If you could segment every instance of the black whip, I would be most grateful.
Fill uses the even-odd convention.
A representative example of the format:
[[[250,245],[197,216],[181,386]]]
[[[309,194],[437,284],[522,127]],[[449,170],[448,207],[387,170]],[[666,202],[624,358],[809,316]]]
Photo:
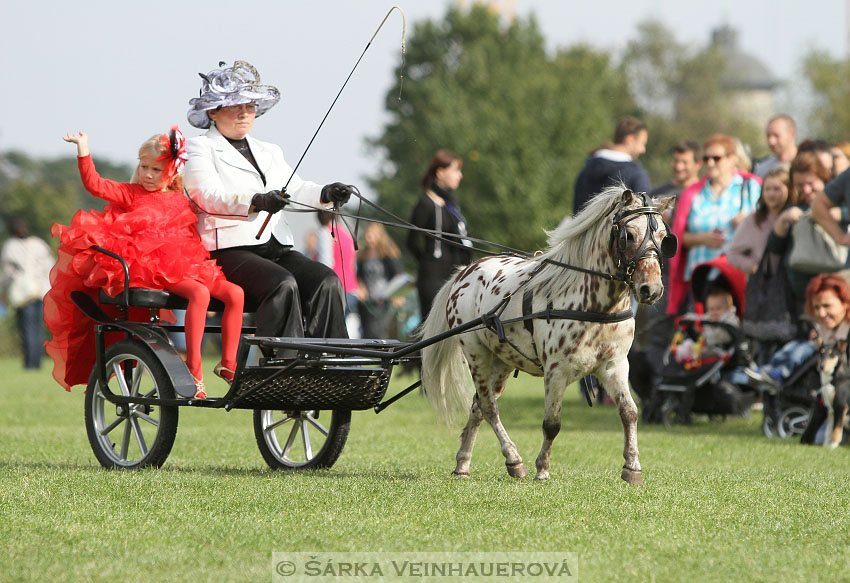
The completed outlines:
[[[393,10],[398,10],[402,15],[403,20],[402,39],[402,60],[404,57],[405,51],[406,17],[403,10],[397,6],[393,6],[384,18],[369,41],[340,89],[309,142],[294,168],[290,176],[282,190],[285,192],[289,184],[327,118],[366,52],[386,21],[389,17]],[[255,238],[259,240],[273,215],[269,214],[257,234]]]

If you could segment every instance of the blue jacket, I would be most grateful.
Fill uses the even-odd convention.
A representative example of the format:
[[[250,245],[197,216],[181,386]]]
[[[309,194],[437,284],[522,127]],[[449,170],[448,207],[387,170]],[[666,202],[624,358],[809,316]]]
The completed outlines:
[[[607,187],[622,182],[634,192],[648,192],[650,188],[649,174],[636,160],[620,161],[611,160],[601,155],[597,152],[588,157],[583,168],[576,179],[573,202],[573,209],[574,215],[593,197]]]

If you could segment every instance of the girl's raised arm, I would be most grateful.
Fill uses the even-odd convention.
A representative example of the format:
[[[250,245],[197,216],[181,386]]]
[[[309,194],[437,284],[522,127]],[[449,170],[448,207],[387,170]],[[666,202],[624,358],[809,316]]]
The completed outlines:
[[[102,178],[97,172],[90,156],[87,135],[81,131],[77,134],[67,133],[62,139],[67,142],[77,144],[78,166],[83,186],[90,194],[125,207],[131,205],[133,201],[133,189],[132,185]]]
[[[81,131],[77,134],[71,134],[70,132],[63,136],[63,140],[70,143],[75,143],[77,147],[78,156],[82,157],[91,154],[88,145],[88,136],[83,132]]]

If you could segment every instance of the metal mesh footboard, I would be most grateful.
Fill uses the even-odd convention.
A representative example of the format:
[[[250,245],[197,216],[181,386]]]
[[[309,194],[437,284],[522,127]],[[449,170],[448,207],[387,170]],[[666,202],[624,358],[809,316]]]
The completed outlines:
[[[229,396],[233,408],[250,409],[303,410],[307,409],[324,410],[362,410],[372,408],[381,401],[389,383],[392,366],[371,368],[357,367],[336,367],[332,368],[296,367],[281,374],[256,390],[253,388],[280,371],[277,367],[246,367],[242,372],[238,384]]]

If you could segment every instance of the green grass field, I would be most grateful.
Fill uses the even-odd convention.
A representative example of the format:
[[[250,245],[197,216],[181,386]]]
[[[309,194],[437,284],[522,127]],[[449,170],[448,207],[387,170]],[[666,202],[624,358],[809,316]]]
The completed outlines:
[[[613,407],[587,407],[573,388],[567,392],[563,429],[553,449],[552,479],[546,483],[508,478],[496,438],[486,425],[481,428],[469,480],[451,479],[459,429],[440,427],[421,396],[412,393],[379,415],[369,411],[354,413],[348,444],[333,469],[300,473],[268,471],[255,444],[250,412],[182,408],[176,444],[163,469],[134,472],[101,470],[90,449],[84,426],[82,389],[68,394],[52,381],[48,369],[35,373],[20,370],[17,360],[0,360],[0,453],[0,581],[270,581],[272,552],[348,551],[405,553],[440,551],[544,551],[577,553],[580,581],[835,581],[848,579],[850,496],[847,449],[832,451],[762,437],[758,428],[760,414],[716,424],[700,420],[692,428],[639,427],[644,486],[634,487],[621,482],[622,430]],[[541,441],[542,380],[524,376],[512,380],[502,402],[502,420],[531,469]],[[390,388],[390,394],[412,381],[399,375]]]

